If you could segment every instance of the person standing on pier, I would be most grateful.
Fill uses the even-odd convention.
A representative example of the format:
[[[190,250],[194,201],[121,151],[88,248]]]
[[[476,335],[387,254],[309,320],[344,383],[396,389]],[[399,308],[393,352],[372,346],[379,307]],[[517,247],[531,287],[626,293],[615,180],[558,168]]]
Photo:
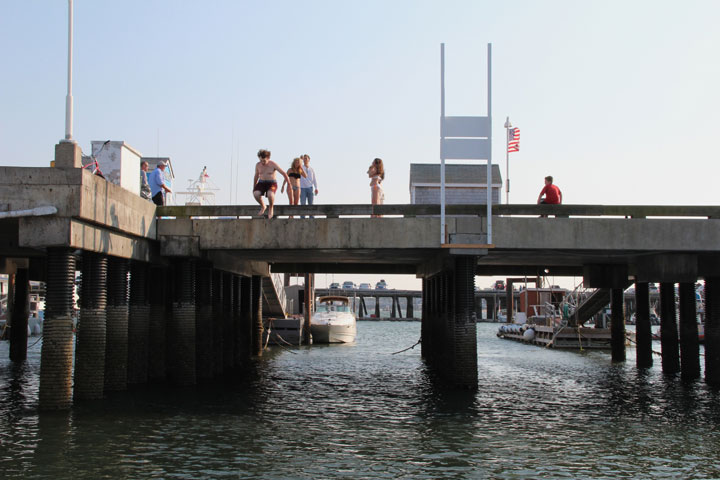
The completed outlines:
[[[271,152],[262,148],[257,153],[259,160],[255,168],[255,173],[253,181],[253,193],[254,197],[261,207],[258,215],[262,216],[266,209],[262,196],[265,195],[268,199],[269,206],[268,211],[268,219],[272,219],[275,199],[275,192],[277,189],[277,182],[275,179],[275,171],[279,172],[284,178],[289,185],[290,181],[288,175],[274,162],[270,160]]]
[[[150,185],[149,185],[147,172],[149,166],[147,161],[142,161],[141,164],[140,180],[141,178],[140,195],[143,199],[152,200],[152,193]]]
[[[545,186],[541,191],[539,195],[537,200],[537,204],[562,204],[562,194],[560,190],[557,186],[553,184],[553,176],[545,176]]]
[[[382,182],[384,181],[385,173],[382,159],[376,157],[369,168],[367,173],[371,180],[370,184],[371,192],[371,201],[372,205],[382,205],[384,202],[384,192],[382,186]],[[383,215],[376,215],[374,213],[371,217],[380,217]]]
[[[314,195],[318,195],[318,188],[316,176],[313,168],[309,166],[310,161],[310,157],[307,153],[302,156],[306,176],[300,179],[301,193],[300,199],[301,205],[314,205]],[[310,216],[310,218],[314,218],[314,216]],[[301,218],[305,218],[303,215]]]
[[[284,180],[281,190],[283,194],[286,184],[288,189],[287,192],[290,205],[297,205],[300,203],[301,189],[301,180],[307,175],[302,166],[301,157],[297,157],[293,159],[290,168],[286,171],[291,183],[286,183]]]
[[[152,200],[156,205],[161,206],[165,205],[165,193],[172,193],[171,189],[165,185],[165,180],[164,171],[167,165],[167,161],[161,160],[158,164],[156,168],[150,175],[149,182],[151,190]]]

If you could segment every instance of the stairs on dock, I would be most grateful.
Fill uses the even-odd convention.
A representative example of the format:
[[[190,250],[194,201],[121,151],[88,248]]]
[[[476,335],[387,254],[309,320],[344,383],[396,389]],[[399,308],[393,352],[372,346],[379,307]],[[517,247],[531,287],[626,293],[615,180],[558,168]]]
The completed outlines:
[[[577,323],[578,325],[582,325],[610,303],[611,299],[611,288],[598,288],[587,297],[578,307],[575,314]],[[628,281],[623,290],[630,286],[632,282]]]
[[[278,274],[271,274],[271,276],[262,278],[262,311],[264,317],[268,317],[285,318],[286,314],[285,310],[286,300],[283,281],[283,276]]]
[[[577,324],[582,325],[607,305],[610,303],[611,297],[611,289],[607,288],[598,288],[584,300],[578,307],[576,312]]]

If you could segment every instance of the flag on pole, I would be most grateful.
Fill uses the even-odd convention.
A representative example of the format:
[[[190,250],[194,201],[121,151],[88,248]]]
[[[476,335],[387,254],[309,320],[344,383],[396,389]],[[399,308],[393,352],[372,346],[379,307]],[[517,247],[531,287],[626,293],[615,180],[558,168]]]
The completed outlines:
[[[508,153],[513,152],[518,152],[519,150],[520,132],[520,128],[508,128]]]

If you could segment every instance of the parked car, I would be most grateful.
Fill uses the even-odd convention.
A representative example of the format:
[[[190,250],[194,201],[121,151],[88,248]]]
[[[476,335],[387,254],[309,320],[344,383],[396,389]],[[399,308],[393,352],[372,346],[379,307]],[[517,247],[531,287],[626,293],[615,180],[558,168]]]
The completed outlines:
[[[350,281],[345,281],[342,286],[342,289],[347,290],[352,290],[356,289],[356,286],[354,282]]]
[[[372,288],[370,284],[371,283],[361,283],[360,285],[359,283],[358,289],[363,290],[369,290]]]
[[[341,287],[339,283],[335,282],[330,284],[329,289],[340,289]]]
[[[495,290],[504,290],[506,289],[505,282],[502,280],[496,280],[492,288]]]
[[[388,286],[384,279],[381,279],[380,281],[376,283],[375,289],[388,289]]]

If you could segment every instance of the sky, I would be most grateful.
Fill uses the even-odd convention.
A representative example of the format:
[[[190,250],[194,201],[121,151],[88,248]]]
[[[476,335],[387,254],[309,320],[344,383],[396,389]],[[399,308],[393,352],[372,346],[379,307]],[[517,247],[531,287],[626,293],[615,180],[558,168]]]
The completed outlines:
[[[93,140],[122,140],[146,156],[169,156],[173,162],[178,187],[197,177],[205,165],[218,188],[216,204],[252,204],[251,186],[257,149],[270,148],[273,159],[286,169],[293,157],[308,152],[320,183],[316,203],[341,204],[370,203],[367,169],[373,157],[384,159],[386,204],[409,204],[409,164],[439,162],[440,44],[445,43],[446,115],[487,116],[487,43],[492,43],[492,157],[506,177],[505,117],[521,130],[520,152],[510,154],[510,203],[535,203],[545,175],[553,175],[568,204],[717,204],[720,155],[712,140],[720,129],[719,1],[575,1],[343,0],[264,1],[78,0],[74,1],[73,135],[86,154]],[[54,156],[54,145],[64,136],[67,81],[67,1],[29,0],[18,2],[4,1],[0,18],[0,165],[47,166]],[[408,276],[386,276],[392,288],[417,288],[420,281]],[[329,281],[378,282],[379,275],[323,276]],[[492,279],[478,279],[479,286],[490,286]]]

